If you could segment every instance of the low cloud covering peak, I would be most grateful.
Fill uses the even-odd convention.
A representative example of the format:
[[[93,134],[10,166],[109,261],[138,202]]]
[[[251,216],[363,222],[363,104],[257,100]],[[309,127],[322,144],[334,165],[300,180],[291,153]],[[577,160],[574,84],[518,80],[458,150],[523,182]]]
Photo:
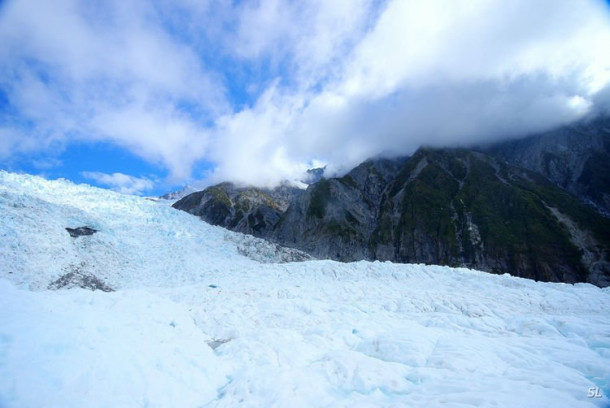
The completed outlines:
[[[334,168],[346,168],[372,156],[386,153],[409,154],[421,145],[445,146],[484,142],[519,136],[565,124],[610,106],[610,7],[602,0],[474,1],[433,0],[419,1],[326,1],[284,2],[269,0],[250,2],[139,1],[119,2],[8,0],[0,8],[0,164],[11,169],[29,161],[64,162],[60,155],[76,143],[107,143],[122,149],[157,169],[156,177],[183,184],[194,178],[212,182],[225,180],[270,185],[284,178],[297,178],[313,163],[331,163]],[[148,180],[152,175],[133,169],[131,176]],[[74,172],[99,171],[84,164]]]

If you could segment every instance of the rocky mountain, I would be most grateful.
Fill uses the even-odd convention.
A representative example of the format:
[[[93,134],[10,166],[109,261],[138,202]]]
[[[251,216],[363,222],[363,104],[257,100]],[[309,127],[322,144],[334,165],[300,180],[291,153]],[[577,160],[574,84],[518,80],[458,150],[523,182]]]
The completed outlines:
[[[387,186],[395,176],[406,159],[393,160],[385,159],[365,161],[343,177],[325,179],[309,186],[307,190],[293,202],[281,218],[269,238],[277,242],[285,242],[287,246],[299,248],[317,257],[346,261],[365,259],[374,259],[369,250],[368,240],[377,226],[381,196]]]
[[[607,197],[607,178],[608,134],[605,121],[597,121],[480,150],[422,148],[409,158],[367,160],[342,177],[321,179],[304,190],[283,186],[275,190],[236,187],[228,182],[185,197],[174,206],[192,213],[213,224],[265,238],[280,244],[302,250],[316,257],[344,261],[371,260],[465,266],[495,273],[505,273],[545,281],[588,282],[601,286],[610,286],[610,220],[602,214]]]
[[[264,189],[253,187],[239,187],[231,183],[225,182],[186,196],[175,203],[172,207],[197,215],[203,220],[213,225],[218,225],[235,231],[253,235],[259,237],[267,237],[271,232],[292,201],[304,191],[287,183],[273,189]]]
[[[569,126],[517,140],[509,141],[491,146],[483,150],[514,165],[526,168],[541,174],[558,186],[567,190],[584,202],[590,205],[603,214],[610,217],[610,117],[598,117],[598,118],[581,121]]]
[[[324,175],[326,170],[326,166],[323,167],[310,169],[306,170],[305,176],[302,182],[308,185],[313,184],[321,180],[325,177]]]
[[[546,281],[578,282],[587,281],[605,286],[610,284],[610,264],[608,260],[610,221],[589,208],[536,173],[512,166],[484,154],[458,149],[421,149],[403,164],[399,161],[366,162],[343,177],[324,181],[311,186],[283,215],[271,236],[273,240],[308,252],[317,257],[348,261],[363,259],[388,260],[397,262],[460,265],[497,273],[509,272],[514,275]]]

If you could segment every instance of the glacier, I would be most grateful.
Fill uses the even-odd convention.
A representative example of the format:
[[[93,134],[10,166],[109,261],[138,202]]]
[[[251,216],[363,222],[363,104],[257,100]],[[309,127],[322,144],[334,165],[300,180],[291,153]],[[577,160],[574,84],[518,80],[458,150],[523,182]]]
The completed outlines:
[[[300,255],[254,238],[203,223],[197,218],[158,201],[68,182],[0,171],[0,407],[201,407],[397,407],[401,406],[486,407],[610,407],[610,288],[601,289],[588,284],[553,284],[450,267],[369,262],[341,263],[321,260],[291,261],[305,259]],[[74,274],[97,279],[113,291],[89,290],[73,285],[52,284]],[[65,229],[85,226],[97,230],[95,234],[73,238]]]

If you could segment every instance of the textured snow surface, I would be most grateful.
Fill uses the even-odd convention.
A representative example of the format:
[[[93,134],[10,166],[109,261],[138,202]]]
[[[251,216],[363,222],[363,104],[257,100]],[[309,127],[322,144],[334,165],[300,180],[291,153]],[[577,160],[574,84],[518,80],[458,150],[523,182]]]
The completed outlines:
[[[228,406],[260,407],[420,407],[602,407],[610,405],[610,288],[600,289],[590,285],[551,284],[446,267],[361,262],[349,264],[324,261],[279,264],[269,262],[282,260],[273,246],[205,224],[196,218],[157,202],[70,183],[0,172],[0,407],[167,407]],[[48,290],[49,285],[70,272],[96,277],[116,291],[107,292],[79,289]],[[95,227],[95,235],[72,238],[64,228]],[[251,258],[242,255],[244,244],[259,254]]]

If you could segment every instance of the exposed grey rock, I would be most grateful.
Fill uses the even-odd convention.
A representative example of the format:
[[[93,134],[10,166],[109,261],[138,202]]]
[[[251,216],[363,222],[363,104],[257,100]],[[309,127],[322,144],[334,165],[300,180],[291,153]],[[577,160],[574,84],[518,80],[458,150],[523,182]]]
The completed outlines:
[[[589,271],[588,282],[596,285],[602,287],[610,286],[610,259],[608,252],[609,248],[599,243],[597,239],[588,231],[583,229],[580,225],[569,217],[554,208],[548,207],[551,212],[567,229],[571,241],[582,253],[581,261]]]
[[[232,340],[230,339],[217,339],[209,341],[207,343],[212,350],[216,350],[216,349],[224,344],[225,344]]]
[[[84,226],[83,227],[71,228],[65,228],[68,233],[69,233],[71,237],[75,238],[83,236],[87,236],[92,235],[99,231],[95,229],[90,227]]]
[[[71,270],[49,284],[47,288],[53,290],[64,289],[68,289],[76,287],[86,289],[93,290],[91,291],[100,290],[106,292],[114,291],[114,289],[108,285],[99,278],[93,274],[84,270],[84,265],[82,264],[78,266],[74,265],[70,267]]]
[[[556,185],[572,193],[583,202],[590,205],[606,216],[610,216],[610,118],[606,117],[583,120],[575,124],[540,134],[532,135],[522,139],[510,141],[494,145],[485,149],[488,153],[501,158],[512,164],[534,171],[543,175]]]
[[[308,185],[313,184],[323,179],[324,179],[325,169],[326,171],[326,166],[322,167],[323,168],[308,169],[302,182]]]
[[[366,161],[342,177],[322,180],[308,187],[305,193],[298,197],[283,215],[270,238],[281,244],[301,249],[319,258],[327,258],[344,261],[372,259],[367,243],[372,232],[376,227],[376,220],[383,190],[405,159],[378,159]]]
[[[231,230],[257,236],[267,236],[277,223],[281,215],[287,208],[292,199],[302,193],[301,189],[287,185],[282,185],[274,189],[269,189],[250,187],[238,187],[231,183],[221,183],[196,193],[190,194],[177,202],[172,206],[198,216],[208,223],[225,227]]]

